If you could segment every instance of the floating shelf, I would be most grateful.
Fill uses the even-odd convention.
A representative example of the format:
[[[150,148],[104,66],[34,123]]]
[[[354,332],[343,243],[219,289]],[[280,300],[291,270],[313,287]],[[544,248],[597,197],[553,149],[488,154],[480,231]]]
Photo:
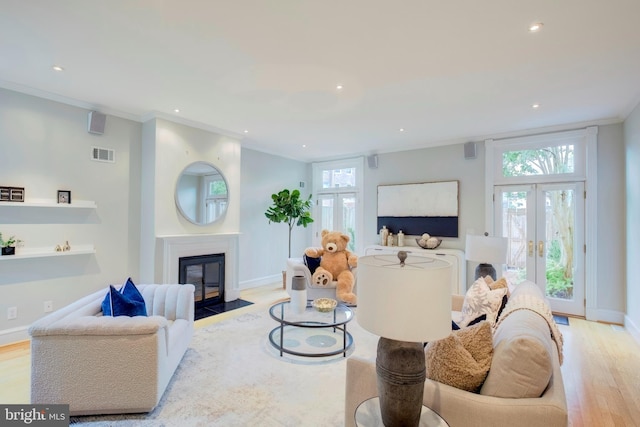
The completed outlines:
[[[92,245],[76,245],[76,247],[69,251],[57,252],[53,249],[48,247],[46,248],[18,248],[15,255],[8,255],[0,256],[0,262],[21,259],[68,256],[92,254],[96,253],[95,247]]]
[[[71,204],[61,203],[56,203],[55,201],[45,200],[36,200],[38,201],[14,202],[0,202],[0,207],[18,207],[41,208],[50,208],[73,209],[96,209],[97,205],[95,201],[85,201],[81,200],[72,202]]]

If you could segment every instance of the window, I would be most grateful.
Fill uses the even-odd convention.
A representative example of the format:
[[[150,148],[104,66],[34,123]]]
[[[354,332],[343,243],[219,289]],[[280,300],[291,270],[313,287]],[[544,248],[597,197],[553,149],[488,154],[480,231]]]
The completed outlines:
[[[363,214],[360,199],[362,185],[363,169],[364,162],[363,158],[352,159],[317,163],[313,163],[313,172],[314,194],[316,201],[313,214],[314,218],[313,228],[315,244],[319,244],[320,234],[323,229],[342,232],[351,238],[347,249],[357,253],[363,249],[360,237],[362,228]]]

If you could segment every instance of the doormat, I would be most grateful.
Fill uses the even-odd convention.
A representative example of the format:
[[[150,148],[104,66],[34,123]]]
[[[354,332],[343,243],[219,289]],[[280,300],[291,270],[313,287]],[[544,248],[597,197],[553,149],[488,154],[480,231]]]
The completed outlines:
[[[233,301],[227,302],[223,302],[204,307],[196,308],[195,313],[195,320],[199,320],[204,318],[236,309],[247,306],[253,304],[253,303],[242,299],[238,299]]]
[[[561,325],[569,325],[569,320],[567,316],[557,315],[553,315],[553,318],[556,324]]]

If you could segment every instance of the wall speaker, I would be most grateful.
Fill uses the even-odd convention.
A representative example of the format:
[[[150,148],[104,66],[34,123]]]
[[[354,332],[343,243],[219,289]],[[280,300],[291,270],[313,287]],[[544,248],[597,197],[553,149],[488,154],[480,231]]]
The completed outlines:
[[[476,153],[476,143],[474,142],[468,142],[464,144],[464,155],[465,159],[475,159],[477,154]]]
[[[106,123],[106,115],[96,111],[91,111],[88,115],[88,132],[90,133],[102,135],[104,131]]]
[[[369,168],[374,169],[378,168],[378,156],[376,155],[371,155],[367,157],[368,163]]]

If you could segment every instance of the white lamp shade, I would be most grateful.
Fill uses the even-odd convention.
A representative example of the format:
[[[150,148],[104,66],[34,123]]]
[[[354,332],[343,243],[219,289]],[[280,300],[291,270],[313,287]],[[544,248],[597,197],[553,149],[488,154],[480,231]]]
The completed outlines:
[[[478,235],[466,235],[465,259],[470,261],[488,264],[505,264],[507,256],[508,240],[504,237],[493,237]]]
[[[379,336],[400,341],[417,342],[427,342],[444,338],[451,333],[451,265],[448,261],[410,255],[406,258],[404,267],[400,267],[400,261],[396,255],[375,255],[358,258],[358,296],[357,321],[363,328]]]

